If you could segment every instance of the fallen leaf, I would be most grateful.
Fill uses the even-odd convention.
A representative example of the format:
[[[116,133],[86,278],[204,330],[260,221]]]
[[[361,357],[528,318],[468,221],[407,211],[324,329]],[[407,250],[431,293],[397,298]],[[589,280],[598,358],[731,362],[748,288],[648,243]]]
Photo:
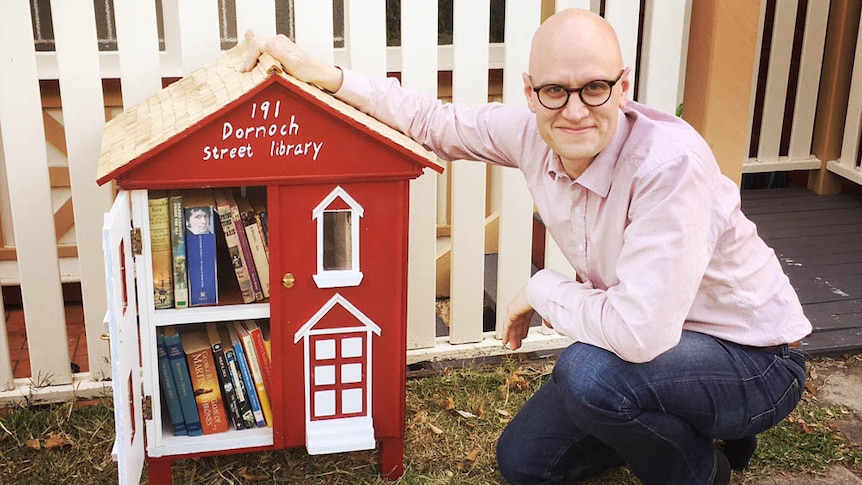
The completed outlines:
[[[444,433],[444,431],[438,427],[430,423],[427,423],[431,431],[435,434],[440,435]]]
[[[450,397],[446,397],[445,409],[447,410],[451,410],[455,409],[455,405],[454,400]]]
[[[500,409],[496,409],[496,412],[500,415],[506,417],[510,417],[511,415],[508,411]]]
[[[241,474],[244,479],[252,482],[268,480],[270,476],[263,474],[254,474],[248,472],[243,469]]]
[[[58,448],[72,445],[71,441],[65,434],[52,432],[49,436],[45,441],[43,446],[47,449]]]
[[[466,455],[464,459],[472,462],[476,460],[481,452],[481,448],[475,447]]]
[[[465,418],[476,418],[477,416],[469,411],[457,410],[456,409],[456,413]]]
[[[25,442],[25,445],[31,448],[35,449],[39,449],[41,448],[41,444],[39,439],[30,439]]]

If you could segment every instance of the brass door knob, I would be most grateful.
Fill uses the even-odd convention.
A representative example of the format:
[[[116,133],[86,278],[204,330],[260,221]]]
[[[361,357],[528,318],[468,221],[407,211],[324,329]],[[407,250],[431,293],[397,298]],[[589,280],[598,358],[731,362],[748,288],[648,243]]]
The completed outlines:
[[[293,287],[295,282],[295,278],[293,274],[291,273],[285,273],[282,279],[282,285],[286,288],[288,289]]]

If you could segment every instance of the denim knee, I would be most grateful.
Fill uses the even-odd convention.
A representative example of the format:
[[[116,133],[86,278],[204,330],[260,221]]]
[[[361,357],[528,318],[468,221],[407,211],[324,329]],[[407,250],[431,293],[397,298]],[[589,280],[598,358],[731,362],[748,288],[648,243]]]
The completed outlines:
[[[606,411],[614,413],[622,412],[629,398],[620,391],[628,388],[622,380],[625,375],[621,366],[621,360],[611,352],[586,344],[573,344],[561,353],[555,366],[552,377],[560,390],[567,408],[577,422],[579,417],[589,420],[592,413]]]

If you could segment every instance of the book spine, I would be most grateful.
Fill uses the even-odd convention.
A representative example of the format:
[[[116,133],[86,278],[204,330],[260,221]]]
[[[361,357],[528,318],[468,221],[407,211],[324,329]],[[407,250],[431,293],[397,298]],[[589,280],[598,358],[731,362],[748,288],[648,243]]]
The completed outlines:
[[[182,194],[172,194],[169,199],[171,237],[173,264],[174,308],[184,308],[188,307],[188,298],[189,294],[187,273],[184,217],[183,206],[183,198]]]
[[[245,384],[245,388],[248,394],[250,404],[258,427],[266,426],[266,422],[257,393],[256,388],[243,348],[242,343],[234,330],[230,328],[233,348],[242,377]]]
[[[231,214],[229,205],[226,206],[220,205],[217,208],[218,217],[223,230],[231,261],[241,292],[242,298],[245,303],[249,303],[256,300],[250,277],[247,270],[248,266],[243,252],[240,246],[240,241]]]
[[[174,300],[171,235],[169,209],[169,204],[167,196],[149,198],[150,235],[154,300],[154,308],[159,309],[173,308]]]
[[[251,406],[250,398],[239,367],[233,347],[229,345],[224,345],[224,354],[227,362],[231,380],[233,384],[236,398],[237,398],[239,411],[244,428],[253,428],[257,426],[257,422]]]
[[[190,223],[187,222],[186,241],[188,275],[189,273],[189,302],[190,306],[212,305],[218,302],[217,290],[216,249],[215,233],[212,225],[214,209],[210,206],[186,206],[185,211],[185,217],[188,222],[196,218],[208,220],[209,228],[194,227],[194,230],[190,229]]]
[[[260,280],[255,267],[253,257],[244,226],[241,219],[239,210],[233,202],[231,205],[231,214],[239,240],[241,249],[243,253],[254,293],[256,301],[264,298]]]
[[[157,334],[157,357],[160,382],[160,389],[165,399],[168,409],[168,413],[172,424],[173,430],[175,436],[186,435],[187,433],[181,406],[170,364],[164,339],[164,336],[160,330]]]
[[[269,298],[270,290],[269,263],[262,236],[253,213],[243,216],[243,220],[247,237],[257,273],[259,278],[262,292],[264,298]]]
[[[179,335],[174,328],[171,332],[166,331],[165,336],[165,344],[174,379],[177,386],[177,390],[186,427],[188,436],[199,436],[203,434],[200,419],[194,397],[194,393],[185,354]]]
[[[262,330],[258,327],[256,323],[252,322],[251,326],[247,328],[252,340],[257,359],[260,365],[261,372],[266,389],[272,391],[272,365],[266,343],[263,336]]]
[[[211,348],[208,346],[186,353],[196,405],[200,417],[203,434],[211,434],[226,431],[228,427],[228,416],[225,411],[223,398],[220,391],[221,387],[219,381]],[[202,340],[207,341],[205,336],[201,335]]]
[[[210,342],[219,384],[221,388],[224,403],[227,407],[230,420],[234,425],[235,429],[240,430],[245,428],[239,407],[239,403],[231,377],[223,347],[217,331],[215,323],[207,323],[206,327]]]
[[[260,364],[251,335],[246,331],[238,328],[238,333],[241,339],[250,372],[267,425],[272,427],[272,410],[265,384]],[[238,321],[234,324],[242,326]]]

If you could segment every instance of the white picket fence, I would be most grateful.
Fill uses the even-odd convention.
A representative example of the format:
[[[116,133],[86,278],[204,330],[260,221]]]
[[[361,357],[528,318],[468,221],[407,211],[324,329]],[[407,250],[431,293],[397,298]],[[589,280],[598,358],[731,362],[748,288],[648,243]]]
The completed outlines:
[[[108,343],[104,340],[105,284],[100,233],[103,215],[112,203],[113,189],[95,185],[95,168],[106,114],[103,79],[120,79],[123,107],[133,106],[161,88],[162,79],[182,76],[219,56],[226,1],[162,0],[164,51],[159,51],[157,12],[153,2],[113,0],[117,51],[99,51],[94,5],[91,0],[50,1],[55,52],[35,52],[29,1],[0,0],[0,219],[4,245],[17,248],[16,261],[0,261],[0,285],[21,285],[33,378],[13,380],[4,317],[0,314],[0,400],[57,400],[108,392],[103,382],[110,374]],[[497,313],[497,332],[483,332],[485,222],[489,214],[499,218],[496,300],[504,306],[529,278],[532,237],[532,203],[519,172],[456,160],[442,177],[427,174],[413,182],[411,191],[410,260],[408,319],[408,362],[469,357],[505,353],[498,338],[502,311]],[[263,35],[276,32],[276,2],[292,4],[295,41],[321,58],[376,76],[398,71],[405,86],[437,94],[439,71],[452,71],[452,100],[475,105],[488,100],[488,69],[503,69],[503,103],[523,104],[521,73],[526,70],[530,38],[541,19],[543,0],[507,1],[504,44],[488,44],[489,0],[454,0],[453,45],[437,46],[438,0],[401,1],[401,46],[386,47],[385,0],[343,0],[344,47],[333,48],[333,3],[311,0],[234,0],[236,10],[228,17],[240,35],[250,28]],[[620,33],[624,59],[638,79],[635,99],[674,113],[682,99],[691,0],[648,1],[644,12],[632,0],[556,0],[555,9],[579,6],[603,13]],[[86,322],[89,373],[70,373],[60,282],[80,281]],[[439,337],[435,329],[435,264],[438,224],[442,222],[451,228],[449,336]],[[809,0],[810,32],[801,82],[808,91],[816,83],[825,19],[829,0]],[[53,220],[55,207],[70,195],[74,202],[76,258],[59,258]],[[807,153],[813,121],[812,96],[797,105],[794,133],[800,133],[796,151],[806,167],[815,168]],[[762,167],[780,159],[773,135],[764,132],[783,107],[767,104],[757,159],[745,165]],[[59,154],[45,142],[45,113],[65,128],[66,155]],[[58,110],[43,110],[38,82],[58,79],[63,104]],[[537,328],[525,342],[524,351],[566,346],[567,340]],[[50,190],[50,166],[68,165],[71,190],[66,195]],[[545,249],[545,266],[571,271],[558,249],[551,244]],[[848,159],[857,160],[860,107],[854,105],[856,144],[847,150]],[[787,60],[774,53],[775,71],[786,68]],[[779,77],[766,88],[778,90],[787,80]],[[768,103],[781,104],[782,95],[767,95]],[[855,92],[862,90],[862,76],[856,75]]]

